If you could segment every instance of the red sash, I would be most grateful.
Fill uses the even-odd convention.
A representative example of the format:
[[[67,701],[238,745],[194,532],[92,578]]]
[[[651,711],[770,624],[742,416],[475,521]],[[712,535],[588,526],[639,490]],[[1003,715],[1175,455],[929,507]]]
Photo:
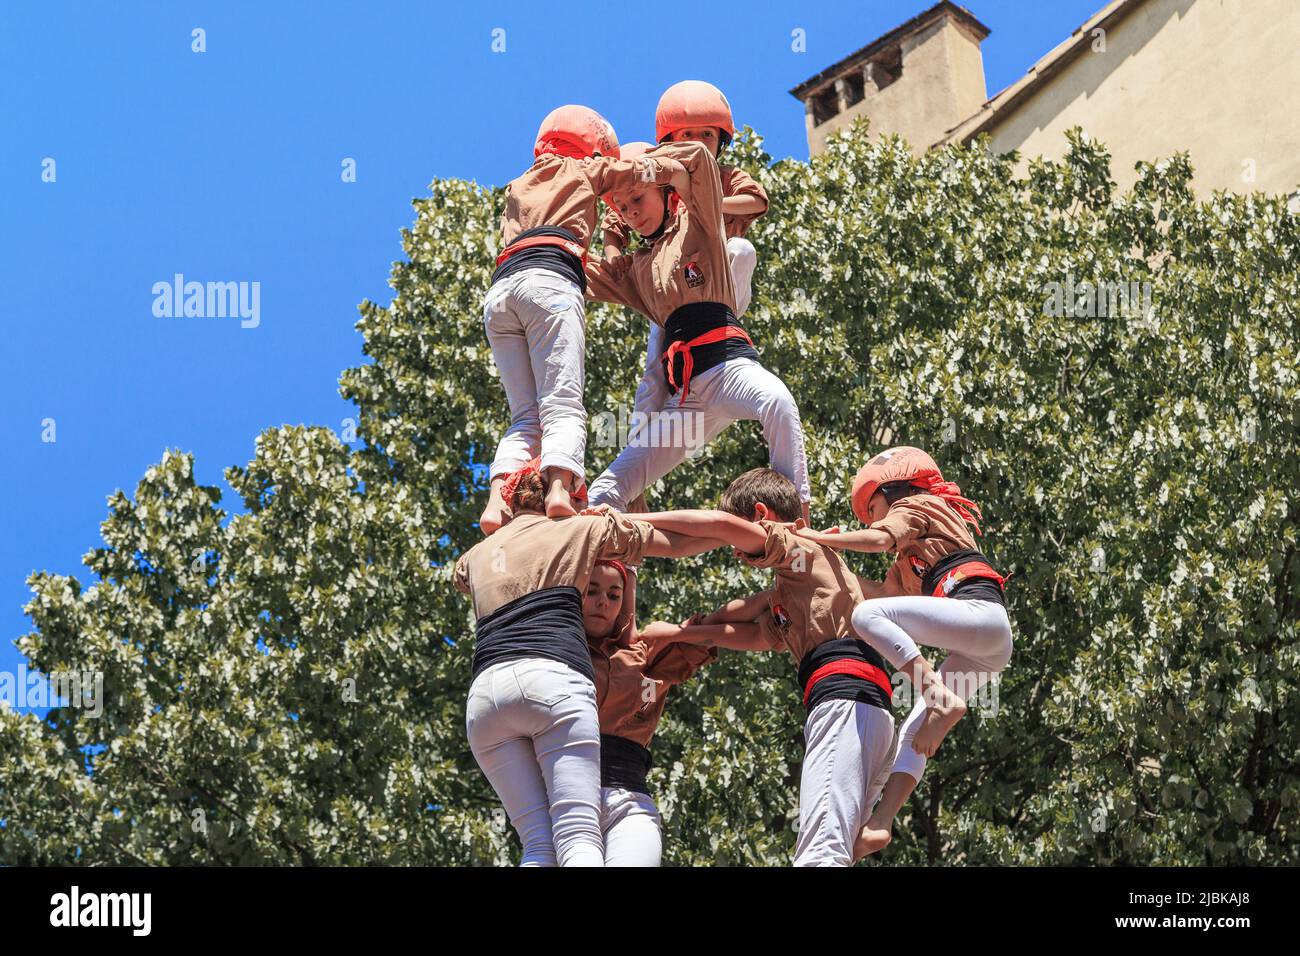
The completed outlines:
[[[865,661],[849,658],[844,658],[827,663],[818,668],[810,675],[805,687],[803,701],[806,709],[813,687],[823,678],[837,674],[850,674],[872,682],[881,688],[887,696],[892,697],[892,686],[888,677],[882,669]]]
[[[1008,578],[1001,575],[985,562],[976,560],[963,563],[945,572],[937,582],[931,596],[940,597],[948,597],[950,591],[962,581],[977,578],[990,579],[995,581],[1001,589]]]
[[[575,242],[559,236],[545,235],[538,235],[516,240],[507,246],[496,259],[496,266],[500,266],[508,259],[516,253],[525,249],[543,246],[556,246],[580,259],[585,267],[587,259],[587,249]]]
[[[680,353],[683,357],[683,380],[681,384],[681,403],[686,400],[693,368],[693,360],[691,352],[692,347],[711,344],[732,338],[742,338],[753,347],[752,341],[744,329],[732,324],[715,328],[689,341],[673,341],[663,356],[667,363],[668,380],[671,386],[678,387],[674,373],[675,357]]]

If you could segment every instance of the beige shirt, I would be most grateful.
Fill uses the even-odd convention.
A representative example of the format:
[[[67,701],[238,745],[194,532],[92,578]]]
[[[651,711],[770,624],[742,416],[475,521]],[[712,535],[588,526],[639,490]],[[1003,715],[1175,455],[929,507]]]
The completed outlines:
[[[675,643],[653,647],[637,637],[631,636],[629,627],[622,632],[603,639],[588,639],[595,679],[601,733],[626,738],[644,747],[649,745],[664,711],[669,687],[686,681],[703,666],[718,659],[718,649]]]
[[[503,248],[526,230],[543,226],[562,227],[573,233],[585,248],[588,244],[596,226],[596,196],[610,191],[629,188],[639,182],[651,181],[666,186],[674,172],[680,168],[675,161],[661,157],[623,161],[612,157],[599,157],[580,160],[543,153],[526,172],[508,185],[505,208],[501,223]]]
[[[735,295],[725,244],[725,233],[721,210],[722,191],[717,163],[708,148],[697,142],[664,143],[645,155],[682,163],[690,177],[690,187],[675,213],[670,212],[661,236],[651,244],[633,254],[630,268],[620,276],[604,260],[592,259],[587,262],[588,299],[614,302],[632,308],[662,326],[673,312],[683,305],[701,302],[723,303],[735,312]]]
[[[869,527],[885,531],[892,536],[894,544],[890,551],[898,556],[884,579],[885,595],[920,595],[924,575],[936,561],[956,551],[976,549],[976,544],[967,524],[947,502],[938,496],[923,493],[902,498],[893,504],[884,518]]]
[[[481,619],[522,596],[551,587],[572,586],[585,593],[596,559],[612,559],[628,564],[642,563],[644,549],[654,531],[650,525],[611,511],[596,516],[579,515],[554,520],[532,512],[519,515],[458,558],[452,580],[457,589],[472,596],[476,616]]]
[[[721,190],[724,199],[737,196],[760,198],[765,206],[762,211],[745,215],[733,215],[723,214],[725,237],[729,239],[744,236],[754,221],[767,211],[768,197],[762,186],[739,167],[719,166]],[[621,250],[631,241],[632,229],[616,211],[610,208],[602,221],[601,229]]]
[[[764,553],[743,558],[751,566],[773,569],[776,578],[767,610],[757,619],[761,632],[771,647],[788,649],[798,664],[810,650],[828,641],[854,636],[851,621],[853,609],[864,599],[858,580],[835,550],[799,537],[778,522],[762,521],[767,537]]]

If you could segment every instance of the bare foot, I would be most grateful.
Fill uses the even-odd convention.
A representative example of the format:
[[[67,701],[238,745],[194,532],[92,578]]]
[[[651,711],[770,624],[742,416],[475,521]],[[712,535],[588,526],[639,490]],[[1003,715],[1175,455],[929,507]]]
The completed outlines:
[[[546,514],[548,518],[554,518],[572,516],[577,514],[572,502],[570,492],[561,483],[555,483],[546,496]]]
[[[504,506],[489,504],[482,514],[479,523],[484,536],[489,536],[509,521],[511,514]]]
[[[853,856],[855,862],[867,856],[880,851],[891,841],[891,833],[889,829],[873,829],[869,823],[863,826],[855,842]]]
[[[938,702],[928,704],[923,722],[916,732],[912,744],[913,749],[928,758],[933,757],[946,735],[965,714],[967,709],[965,703],[948,689],[943,687],[944,694]]]

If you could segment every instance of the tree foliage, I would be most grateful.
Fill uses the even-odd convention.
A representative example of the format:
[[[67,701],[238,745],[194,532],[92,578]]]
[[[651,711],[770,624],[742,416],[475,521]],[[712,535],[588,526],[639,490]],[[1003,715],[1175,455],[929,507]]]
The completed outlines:
[[[1142,165],[1132,190],[1116,192],[1105,148],[1074,131],[1067,156],[1015,176],[1016,157],[991,155],[982,142],[913,156],[898,139],[871,142],[860,127],[808,162],[771,163],[750,131],[731,152],[768,189],[773,206],[750,233],[760,255],[747,329],[802,406],[818,524],[852,523],[846,495],[853,471],[885,442],[923,445],[986,511],[984,550],[1007,572],[1016,651],[999,687],[996,713],[964,720],[932,762],[881,863],[1300,863],[1300,732],[1297,525],[1300,515],[1300,362],[1297,358],[1300,224],[1279,196],[1192,193],[1186,156]],[[519,850],[463,738],[473,615],[447,579],[453,558],[476,541],[486,462],[509,417],[480,321],[503,195],[462,181],[439,180],[422,200],[392,273],[393,303],[361,306],[367,363],[342,373],[341,393],[356,404],[358,441],[348,445],[324,428],[268,428],[248,465],[225,472],[246,510],[227,516],[216,488],[197,485],[190,456],[169,451],[128,496],[111,495],[101,545],[84,557],[95,583],[42,573],[30,577],[33,631],[17,643],[40,670],[103,672],[104,715],[57,707],[46,721],[0,709],[0,863],[508,863]],[[792,853],[803,716],[787,656],[728,654],[675,694],[652,750],[670,864],[785,864]],[[640,592],[640,617],[678,620],[763,582],[723,551],[682,562],[649,561]],[[592,415],[629,407],[642,364],[646,320],[613,306],[588,309],[587,406]],[[652,507],[711,505],[733,475],[767,460],[758,427],[738,424],[649,492]],[[1051,307],[1053,290],[1086,282],[1150,283],[1151,310]],[[618,449],[588,446],[593,475]]]

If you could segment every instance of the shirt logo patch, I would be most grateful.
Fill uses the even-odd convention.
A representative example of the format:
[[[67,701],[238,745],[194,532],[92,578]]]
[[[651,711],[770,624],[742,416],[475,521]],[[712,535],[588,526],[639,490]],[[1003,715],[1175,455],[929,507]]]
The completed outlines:
[[[913,571],[919,577],[923,579],[930,569],[928,564],[916,556],[908,556],[908,560]]]
[[[685,280],[688,286],[693,288],[702,285],[705,280],[702,272],[695,261],[690,261],[684,267]]]
[[[778,629],[783,632],[788,631],[791,626],[791,620],[784,608],[781,604],[775,603],[770,606],[770,611],[773,619]]]

